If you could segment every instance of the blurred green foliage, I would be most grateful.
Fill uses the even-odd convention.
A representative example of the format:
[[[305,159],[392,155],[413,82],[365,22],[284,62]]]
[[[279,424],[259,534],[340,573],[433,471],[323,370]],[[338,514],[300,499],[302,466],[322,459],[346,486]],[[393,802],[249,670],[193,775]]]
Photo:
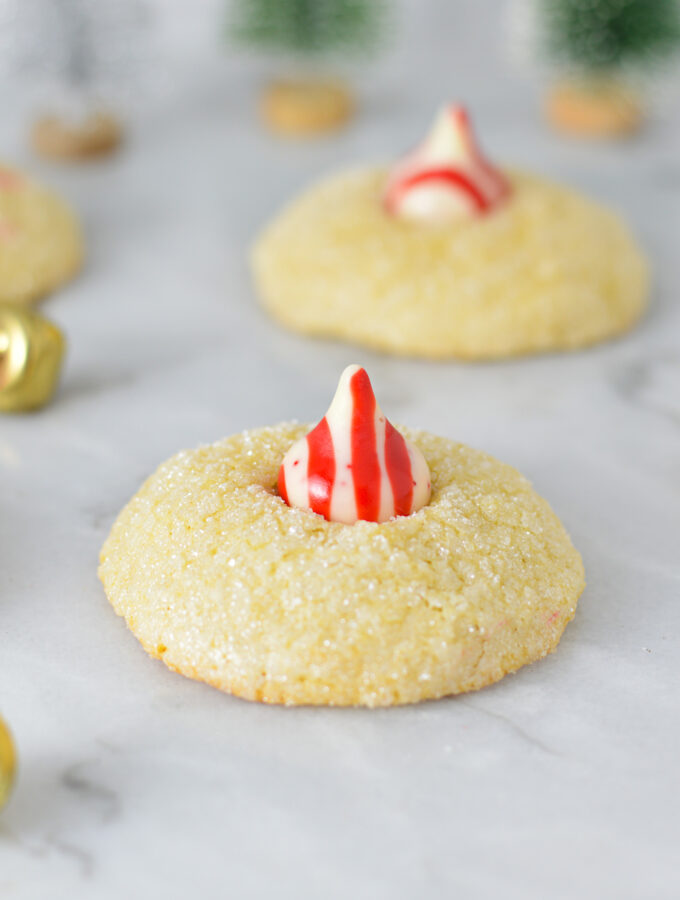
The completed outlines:
[[[650,65],[665,59],[680,47],[680,3],[676,0],[539,0],[546,40],[545,52],[554,62],[563,63],[588,70],[616,68],[629,65]]]
[[[374,49],[379,42],[385,18],[385,0],[232,0],[228,26],[231,36],[238,42],[265,50],[290,52],[301,55],[319,55],[327,53],[361,53]]]

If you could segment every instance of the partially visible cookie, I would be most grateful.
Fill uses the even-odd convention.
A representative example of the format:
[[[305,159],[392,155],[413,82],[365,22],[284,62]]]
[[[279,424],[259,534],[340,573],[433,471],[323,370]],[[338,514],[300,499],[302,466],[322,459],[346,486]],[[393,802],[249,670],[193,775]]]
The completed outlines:
[[[80,120],[72,121],[55,116],[43,116],[36,121],[32,130],[32,142],[34,148],[41,156],[66,160],[83,160],[107,155],[117,149],[122,140],[122,125],[112,114],[97,111]]]
[[[36,183],[17,171],[0,165],[0,302],[29,303],[38,300],[74,276],[82,265],[83,249],[81,229],[72,211],[58,195]]]
[[[432,476],[431,501],[418,511],[382,522],[365,521],[343,524],[306,509],[290,508],[275,489],[283,456],[308,430],[304,425],[284,424],[239,434],[212,445],[178,454],[159,468],[121,512],[101,552],[100,576],[110,601],[148,652],[176,671],[242,697],[267,703],[383,706],[413,702],[480,688],[553,651],[573,614],[585,581],[581,559],[557,517],[519,472],[479,451],[421,431],[400,429],[425,457]]]
[[[354,112],[354,98],[348,89],[342,83],[331,81],[277,81],[267,86],[263,93],[261,101],[261,116],[270,129],[281,134],[291,136],[307,136],[336,130],[344,125]]]

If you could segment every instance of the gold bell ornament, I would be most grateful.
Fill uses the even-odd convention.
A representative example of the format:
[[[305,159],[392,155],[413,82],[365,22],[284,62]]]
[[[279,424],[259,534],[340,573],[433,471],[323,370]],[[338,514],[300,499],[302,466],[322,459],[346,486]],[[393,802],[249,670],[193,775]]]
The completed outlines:
[[[14,746],[10,733],[2,719],[0,717],[0,809],[5,805],[10,793],[14,779],[16,768],[16,758]]]
[[[52,323],[36,313],[11,304],[0,304],[0,412],[30,411],[42,407],[51,399],[58,383],[65,347],[65,340],[61,331]]]

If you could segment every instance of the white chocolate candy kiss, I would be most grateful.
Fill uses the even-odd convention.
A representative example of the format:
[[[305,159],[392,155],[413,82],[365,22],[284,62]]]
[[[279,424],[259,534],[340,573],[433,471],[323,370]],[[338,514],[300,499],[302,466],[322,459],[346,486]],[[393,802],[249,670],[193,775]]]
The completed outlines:
[[[426,505],[430,500],[431,482],[428,466],[420,450],[405,439],[386,418],[378,405],[367,374],[363,368],[352,364],[342,374],[334,398],[326,415],[306,437],[296,442],[285,455],[279,473],[278,485],[280,496],[289,506],[310,509],[331,521],[352,524],[360,520],[383,522],[395,516],[409,515]]]
[[[475,141],[466,110],[462,106],[450,105],[440,111],[430,132],[423,143],[412,153],[394,167],[387,183],[384,197],[385,207],[390,214],[398,218],[436,225],[487,214],[497,207],[509,194],[510,188],[506,178],[485,159]]]

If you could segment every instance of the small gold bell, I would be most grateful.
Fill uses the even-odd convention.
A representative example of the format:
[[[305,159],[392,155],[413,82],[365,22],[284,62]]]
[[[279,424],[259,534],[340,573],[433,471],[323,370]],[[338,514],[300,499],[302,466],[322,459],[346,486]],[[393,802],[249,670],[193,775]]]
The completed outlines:
[[[8,729],[1,718],[0,720],[0,809],[4,806],[8,798],[13,784],[16,767],[16,758],[14,745]]]
[[[49,401],[57,387],[65,346],[65,340],[60,330],[53,324],[34,312],[11,304],[0,304],[0,412],[30,411],[41,407]]]

